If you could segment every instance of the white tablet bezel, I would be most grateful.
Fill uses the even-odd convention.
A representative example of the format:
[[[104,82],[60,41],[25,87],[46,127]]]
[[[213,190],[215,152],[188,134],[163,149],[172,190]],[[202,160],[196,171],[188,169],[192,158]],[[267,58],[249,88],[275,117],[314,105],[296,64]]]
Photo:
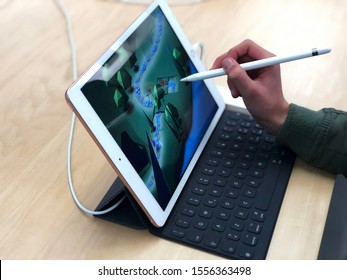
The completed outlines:
[[[218,108],[207,130],[191,160],[165,210],[163,210],[124,154],[82,92],[81,89],[88,81],[108,59],[124,42],[148,16],[153,12],[155,8],[160,7],[165,16],[173,29],[182,45],[185,49],[194,65],[198,71],[202,71],[206,69],[186,37],[166,2],[162,0],[155,0],[146,10],[104,53],[92,66],[81,75],[66,92],[66,99],[68,104],[93,138],[121,179],[125,185],[132,194],[154,226],[159,227],[164,225],[194,167],[218,121],[225,108],[224,100],[212,82],[206,79],[205,83],[216,103]]]

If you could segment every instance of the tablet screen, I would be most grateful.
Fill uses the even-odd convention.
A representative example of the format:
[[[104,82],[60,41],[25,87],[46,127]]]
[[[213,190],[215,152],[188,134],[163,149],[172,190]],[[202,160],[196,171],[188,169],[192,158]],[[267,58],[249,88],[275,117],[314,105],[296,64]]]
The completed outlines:
[[[164,211],[168,203],[218,108],[216,103],[203,82],[181,83],[180,79],[197,71],[159,6],[158,6],[146,19],[110,57],[81,89],[83,93],[110,133],[161,207]]]

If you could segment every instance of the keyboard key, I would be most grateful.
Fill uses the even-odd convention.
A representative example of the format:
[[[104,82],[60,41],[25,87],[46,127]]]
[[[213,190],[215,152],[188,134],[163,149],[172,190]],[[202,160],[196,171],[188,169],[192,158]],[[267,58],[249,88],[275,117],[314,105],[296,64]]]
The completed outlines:
[[[242,184],[242,181],[238,179],[234,179],[236,178],[232,179],[231,180],[229,183],[229,185],[235,188],[241,188]]]
[[[213,150],[211,153],[211,155],[218,158],[222,157],[223,153],[221,151],[217,150]]]
[[[245,151],[254,152],[257,150],[257,149],[255,145],[247,145],[245,149],[247,150]]]
[[[183,208],[181,212],[182,214],[186,216],[193,217],[195,214],[195,210],[191,208]]]
[[[229,211],[228,211],[221,210],[217,212],[216,215],[217,218],[223,220],[228,220],[230,216],[230,215]]]
[[[230,232],[229,231],[226,235],[227,238],[231,240],[238,241],[240,238],[240,234],[238,233]]]
[[[240,200],[238,204],[239,206],[247,209],[251,208],[252,204],[252,203],[251,201],[246,199],[241,199],[243,200]]]
[[[264,169],[266,166],[266,161],[263,161],[259,160],[260,161],[256,161],[254,164],[255,167]]]
[[[254,198],[256,195],[256,190],[254,189],[248,188],[246,188],[244,189],[242,194],[247,197],[252,198]]]
[[[232,151],[228,153],[227,152],[227,157],[231,158],[232,159],[237,159],[239,157],[239,153]]]
[[[244,127],[245,128],[250,128],[252,124],[250,123],[252,122],[241,122],[240,126]]]
[[[198,177],[197,182],[200,184],[207,185],[211,182],[210,181],[208,178],[204,177]]]
[[[254,155],[250,153],[246,153],[242,155],[242,159],[244,159],[250,161],[254,159]]]
[[[237,130],[239,134],[243,134],[244,135],[248,134],[249,130],[250,129],[244,128],[240,128]]]
[[[230,126],[224,126],[223,129],[223,131],[230,133],[231,133],[235,130]]]
[[[226,125],[233,126],[233,127],[237,126],[238,123],[236,121],[228,120],[226,121]]]
[[[216,147],[220,149],[225,149],[227,145],[226,144],[225,142],[217,142],[215,146]]]
[[[206,163],[209,165],[213,166],[217,166],[219,163],[220,162],[216,159],[208,159]]]
[[[185,233],[182,231],[175,229],[174,228],[171,232],[172,235],[177,237],[182,238],[185,236]]]
[[[209,194],[212,196],[216,197],[220,197],[222,193],[222,190],[220,189],[215,188],[211,188],[209,191]]]
[[[256,210],[251,214],[251,218],[256,221],[261,222],[263,222],[265,219],[265,214],[262,212]]]
[[[227,183],[225,179],[217,178],[213,181],[213,184],[217,186],[224,187],[226,184]]]
[[[238,166],[243,169],[249,169],[250,167],[250,163],[248,162],[242,161],[244,162],[240,162]]]
[[[256,179],[249,179],[247,180],[246,181],[246,185],[251,187],[255,188],[259,187],[260,183],[260,181]]]
[[[230,177],[231,173],[232,172],[228,169],[221,169],[218,171],[218,175],[219,175],[223,177]]]
[[[263,134],[263,130],[257,129],[253,129],[252,132],[253,135],[260,136]]]
[[[237,231],[242,231],[244,227],[244,224],[241,222],[235,222],[235,221],[231,223],[230,228],[233,229]]]
[[[202,187],[195,187],[192,189],[192,193],[200,195],[204,195],[206,193],[206,189]]]
[[[260,224],[251,222],[247,227],[247,230],[250,232],[258,234],[260,233],[262,228]]]
[[[211,218],[213,214],[213,211],[210,209],[202,209],[200,210],[198,215],[201,217],[207,218]]]
[[[223,162],[223,166],[230,168],[232,168],[235,164],[235,162],[230,160],[226,160]]]
[[[232,144],[230,148],[235,151],[240,151],[242,147],[242,145],[237,143],[233,143],[235,144]]]
[[[188,204],[198,206],[201,202],[201,200],[197,198],[189,197],[187,200],[187,202]]]
[[[227,189],[225,192],[225,196],[228,197],[235,199],[238,197],[239,193],[237,190],[233,189]]]
[[[246,171],[242,170],[239,170],[235,172],[234,175],[236,177],[241,179],[245,178],[247,174]]]
[[[235,212],[234,217],[235,215],[235,217],[240,219],[245,220],[248,218],[248,212],[247,210],[239,209]]]
[[[243,241],[242,239],[243,243],[244,243],[251,246],[256,246],[258,239],[257,237],[251,234],[247,234],[243,237]]]
[[[263,175],[263,171],[257,169],[253,169],[250,171],[250,175],[254,177],[261,178]]]
[[[235,204],[233,201],[227,200],[223,200],[220,205],[222,208],[229,209],[233,209],[233,208]]]
[[[276,164],[281,165],[282,164],[282,160],[280,159],[272,159],[271,162],[272,164]]]
[[[254,254],[254,251],[247,248],[243,248],[238,251],[238,255],[242,258],[247,259],[252,259]]]
[[[209,207],[213,208],[217,206],[218,200],[214,198],[209,198],[204,201],[204,205]]]
[[[251,136],[247,139],[250,143],[259,144],[260,142],[260,137],[256,136]]]
[[[235,243],[229,242],[226,242],[222,243],[221,247],[222,251],[223,251],[229,254],[234,254],[236,250],[237,246],[236,247]]]
[[[222,134],[218,137],[222,140],[223,140],[227,141],[231,139],[231,136],[228,134],[222,133],[224,134]]]
[[[225,229],[225,224],[217,221],[215,221],[211,223],[211,229],[215,230],[213,231],[223,232]]]
[[[245,136],[241,135],[236,135],[233,137],[233,141],[234,140],[238,142],[242,142],[241,143],[245,141],[246,137],[245,139]]]
[[[208,175],[212,176],[214,173],[216,171],[212,168],[203,168],[202,171],[202,173]]]
[[[194,224],[194,226],[195,228],[203,230],[207,228],[208,224],[208,222],[206,221],[199,220],[201,221],[196,221]]]
[[[203,231],[191,231],[193,232],[189,232],[187,235],[188,240],[189,240],[195,243],[200,243],[202,241],[203,237]]]
[[[183,219],[179,219],[176,221],[176,225],[183,228],[188,228],[190,225],[190,220]]]
[[[220,240],[221,239],[219,235],[215,235],[209,234],[206,238],[205,236],[204,244],[209,247],[213,248],[217,248],[219,244]]]

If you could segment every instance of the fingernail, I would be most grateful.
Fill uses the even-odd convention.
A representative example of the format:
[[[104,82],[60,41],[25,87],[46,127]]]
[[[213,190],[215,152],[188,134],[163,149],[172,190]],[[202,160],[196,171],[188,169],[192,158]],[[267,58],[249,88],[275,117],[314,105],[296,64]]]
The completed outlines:
[[[232,67],[234,63],[232,59],[230,58],[225,58],[222,62],[222,66],[225,71],[227,71]]]

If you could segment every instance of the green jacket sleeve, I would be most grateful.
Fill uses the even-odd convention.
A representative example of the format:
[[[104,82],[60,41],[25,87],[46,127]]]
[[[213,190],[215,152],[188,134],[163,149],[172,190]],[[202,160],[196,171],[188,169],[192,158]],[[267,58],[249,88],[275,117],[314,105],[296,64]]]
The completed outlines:
[[[277,135],[277,144],[287,146],[293,150],[297,155],[307,162],[315,166],[337,174],[342,174],[347,175],[347,112],[345,112],[330,108],[325,108],[318,111],[314,111],[294,104],[290,104],[289,114],[284,124]]]

